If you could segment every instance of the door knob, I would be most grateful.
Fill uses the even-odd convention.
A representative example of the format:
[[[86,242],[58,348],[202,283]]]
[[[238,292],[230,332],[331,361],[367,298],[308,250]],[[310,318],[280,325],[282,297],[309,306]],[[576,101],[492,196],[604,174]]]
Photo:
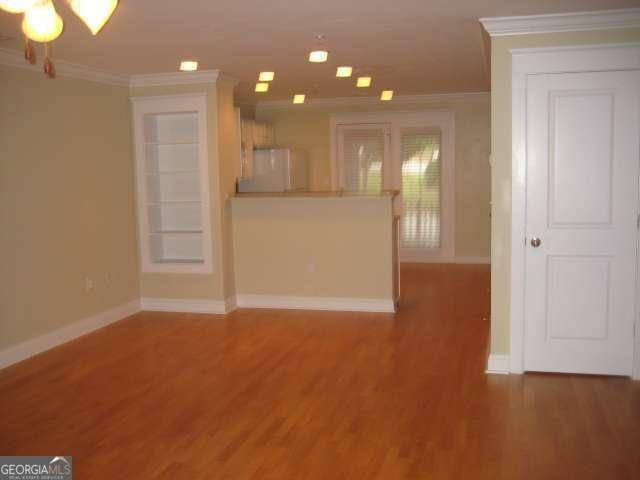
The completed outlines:
[[[530,242],[532,247],[537,248],[542,244],[541,239],[537,237],[533,237]]]

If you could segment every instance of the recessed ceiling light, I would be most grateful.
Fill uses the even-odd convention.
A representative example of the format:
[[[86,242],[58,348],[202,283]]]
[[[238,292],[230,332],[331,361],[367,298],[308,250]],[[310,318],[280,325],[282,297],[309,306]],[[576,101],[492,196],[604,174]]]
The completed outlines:
[[[370,87],[372,81],[372,77],[358,77],[356,85],[357,87],[362,88]]]
[[[189,72],[198,70],[198,62],[196,61],[182,61],[180,64],[180,70]]]
[[[352,73],[352,67],[348,66],[338,66],[337,69],[336,73],[336,77],[344,78],[351,77]]]
[[[262,82],[268,82],[273,80],[275,75],[275,73],[274,72],[264,71],[265,72],[260,72],[259,77],[259,81]]]
[[[324,50],[314,50],[316,51],[311,51],[309,55],[309,62],[316,63],[322,63],[327,61],[328,57],[328,52]]]
[[[295,94],[293,98],[293,103],[296,104],[302,104],[305,102],[305,98],[306,98],[305,94]]]
[[[269,88],[269,83],[265,83],[261,82],[260,83],[256,83],[255,90],[255,92],[267,92]]]
[[[381,94],[380,100],[384,101],[388,101],[392,100],[394,92],[392,91],[394,90],[383,90]]]

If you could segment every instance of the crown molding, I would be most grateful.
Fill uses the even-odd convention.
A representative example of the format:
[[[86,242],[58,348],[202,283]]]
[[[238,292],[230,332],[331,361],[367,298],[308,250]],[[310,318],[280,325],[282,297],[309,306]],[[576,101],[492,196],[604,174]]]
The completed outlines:
[[[57,76],[73,78],[109,85],[122,86],[129,86],[129,75],[116,73],[82,65],[72,63],[61,60],[54,60],[55,71]],[[0,65],[20,68],[36,72],[42,72],[42,68],[41,64],[31,64],[25,60],[22,52],[12,49],[0,48]]]
[[[545,33],[573,32],[578,31],[633,28],[640,28],[640,8],[623,9],[541,15],[481,18],[480,22],[491,37],[500,36]]]
[[[395,95],[392,100],[383,102],[377,97],[347,97],[329,98],[311,99],[300,105],[295,105],[289,100],[261,101],[256,104],[256,110],[293,109],[297,110],[331,108],[354,106],[379,105],[400,105],[405,104],[428,103],[480,99],[490,99],[490,92],[464,92],[460,93],[431,94],[419,95]]]
[[[238,83],[237,79],[217,70],[203,70],[195,72],[177,72],[153,74],[143,74],[135,75],[121,74],[60,60],[54,60],[55,71],[57,76],[80,79],[102,84],[130,87],[141,87],[175,85],[204,84],[215,84],[220,79],[234,84]],[[42,72],[41,63],[31,64],[25,60],[22,52],[17,50],[0,48],[0,65],[24,69],[36,72]]]

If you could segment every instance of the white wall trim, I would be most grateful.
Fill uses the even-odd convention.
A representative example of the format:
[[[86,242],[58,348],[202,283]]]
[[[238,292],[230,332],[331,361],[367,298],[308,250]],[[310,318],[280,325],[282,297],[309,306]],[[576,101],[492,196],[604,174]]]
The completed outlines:
[[[491,37],[499,36],[544,33],[552,33],[611,29],[634,28],[640,27],[640,8],[621,9],[540,15],[480,18],[479,20]]]
[[[640,69],[640,43],[629,44],[593,45],[568,49],[564,47],[551,47],[535,50],[528,49],[512,50],[512,129],[511,238],[510,303],[509,323],[510,327],[510,372],[521,374],[524,370],[524,361],[525,269],[525,259],[526,249],[524,240],[527,235],[526,220],[526,86],[528,75],[547,73]],[[635,361],[634,378],[640,377],[640,361]]]
[[[371,105],[415,104],[475,100],[490,100],[490,92],[460,92],[456,93],[427,94],[417,95],[395,95],[392,101],[381,102],[379,97],[346,97],[307,99],[304,104],[299,105],[295,105],[289,100],[260,101],[256,105],[256,111],[263,110],[278,110],[282,109],[301,110]]]
[[[488,357],[486,373],[489,374],[509,374],[510,370],[509,355],[496,354],[492,354]]]
[[[369,312],[374,312],[395,313],[395,307],[393,299],[348,298],[344,297],[312,297],[290,296],[259,295],[253,294],[240,294],[236,296],[238,308],[258,308],[281,309],[319,310],[336,311]]]
[[[141,300],[141,310],[148,311],[187,313],[222,314],[228,313],[234,304],[233,300],[189,299],[172,299],[144,297]]]
[[[201,70],[194,72],[177,72],[142,74],[135,74],[119,73],[56,59],[54,56],[53,61],[57,76],[73,78],[90,81],[102,84],[131,87],[129,88],[174,85],[209,84],[215,85],[219,79],[238,84],[238,80],[216,69],[206,70]],[[36,63],[32,64],[26,61],[22,52],[14,49],[0,48],[0,65],[25,69],[44,74],[40,55],[37,54]]]
[[[140,303],[137,299],[127,303],[93,315],[53,331],[23,342],[0,351],[0,369],[21,361],[45,351],[63,344],[132,315],[140,310]]]
[[[64,61],[58,60],[54,56],[53,61],[57,76],[74,78],[103,84],[119,86],[129,86],[129,75],[117,73]],[[44,78],[42,60],[38,54],[36,63],[32,64],[26,61],[22,52],[10,49],[0,48],[0,65],[19,68],[41,73]]]
[[[229,313],[232,312],[237,309],[237,298],[236,296],[232,296],[225,299],[224,304],[225,302],[225,313]]]

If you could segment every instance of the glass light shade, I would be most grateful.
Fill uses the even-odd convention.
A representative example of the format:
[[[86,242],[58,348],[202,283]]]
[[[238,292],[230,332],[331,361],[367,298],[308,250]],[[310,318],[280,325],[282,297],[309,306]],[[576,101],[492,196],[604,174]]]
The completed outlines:
[[[383,90],[381,94],[380,100],[384,101],[388,101],[392,100],[394,92],[392,91],[394,90]]]
[[[356,85],[357,87],[362,88],[370,87],[372,81],[371,77],[358,77]]]
[[[24,33],[29,39],[39,42],[49,42],[59,37],[63,30],[63,21],[56,11],[52,2],[49,0],[45,1],[41,1],[25,12],[22,24],[22,29]]]
[[[78,17],[80,17],[90,30],[93,35],[95,35],[102,29],[113,13],[118,3],[118,0],[69,0],[71,7]]]
[[[269,83],[265,83],[261,82],[262,83],[257,83],[255,87],[255,92],[267,92],[269,88]]]
[[[328,57],[328,52],[323,50],[318,50],[314,51],[311,51],[309,55],[309,62],[316,63],[322,63],[327,61]]]
[[[305,102],[305,98],[306,98],[305,94],[295,94],[293,98],[293,103],[296,104],[302,104]]]
[[[259,81],[262,82],[268,82],[273,81],[275,74],[274,72],[270,72],[266,71],[264,72],[260,72],[259,77]]]
[[[336,77],[342,78],[346,78],[351,77],[352,73],[352,67],[348,66],[338,66],[337,69],[336,73]]]
[[[0,9],[4,10],[10,13],[22,13],[34,6],[39,0],[0,0]]]
[[[188,72],[197,71],[198,69],[198,62],[196,61],[181,61],[180,66],[180,70],[183,71]]]

